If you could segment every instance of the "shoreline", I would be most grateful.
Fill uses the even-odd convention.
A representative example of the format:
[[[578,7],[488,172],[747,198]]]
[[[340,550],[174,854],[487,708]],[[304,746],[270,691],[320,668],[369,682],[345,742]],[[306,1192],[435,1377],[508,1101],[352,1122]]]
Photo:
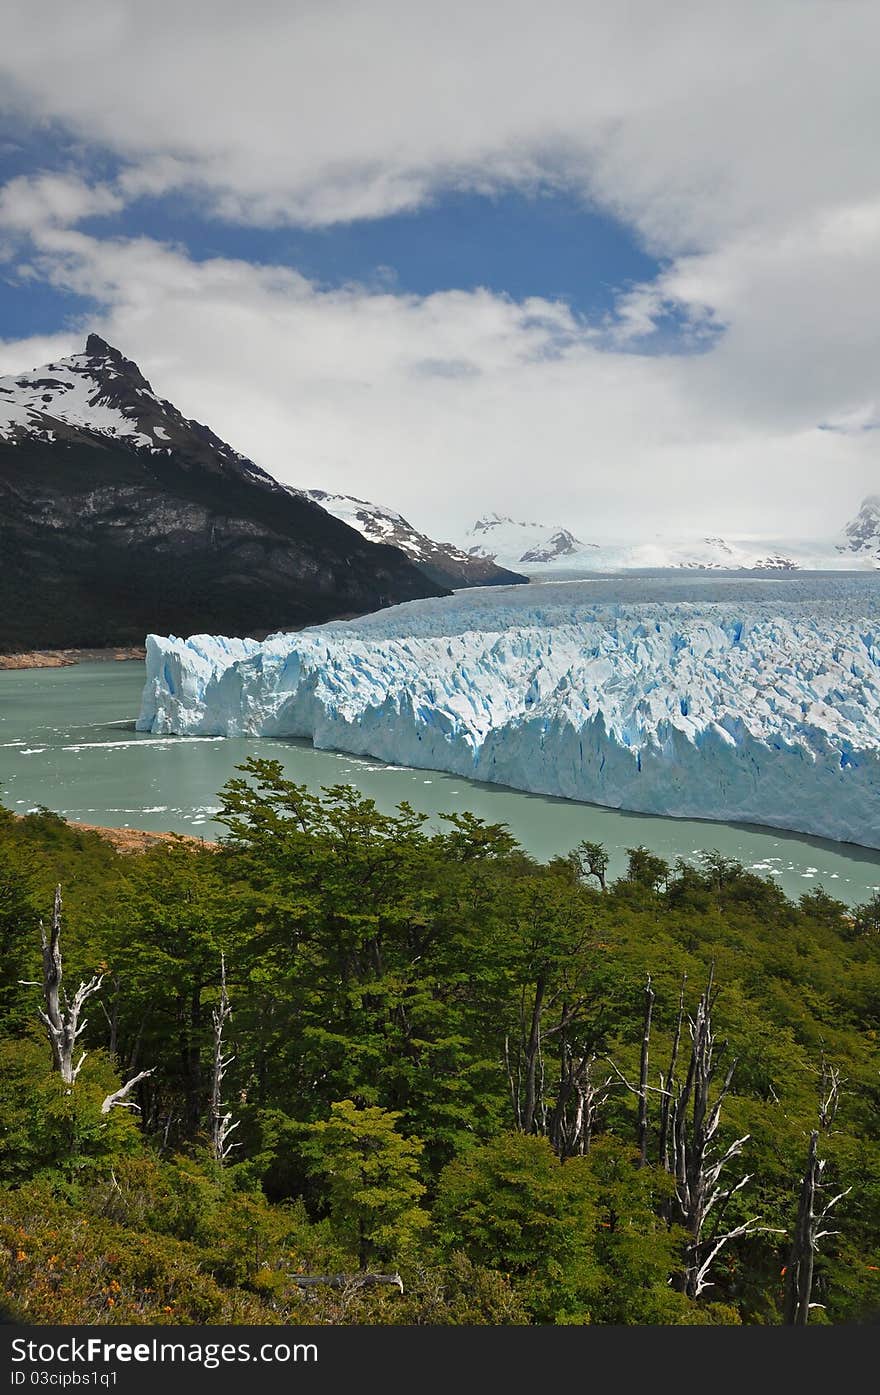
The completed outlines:
[[[71,829],[95,833],[114,847],[117,852],[127,854],[134,854],[147,851],[163,843],[172,843],[179,842],[192,847],[218,849],[221,844],[194,835],[129,828],[124,828],[94,825],[74,820],[65,820]]]
[[[145,646],[113,646],[105,648],[38,649],[12,654],[0,654],[0,671],[67,667],[82,662],[116,662],[145,659]]]
[[[77,820],[64,819],[64,823],[72,830],[96,834],[115,848],[117,852],[128,854],[144,852],[163,843],[182,843],[188,846],[218,850],[220,843],[194,835],[123,827],[96,825]],[[14,813],[13,817],[17,820],[28,818],[27,814]]]

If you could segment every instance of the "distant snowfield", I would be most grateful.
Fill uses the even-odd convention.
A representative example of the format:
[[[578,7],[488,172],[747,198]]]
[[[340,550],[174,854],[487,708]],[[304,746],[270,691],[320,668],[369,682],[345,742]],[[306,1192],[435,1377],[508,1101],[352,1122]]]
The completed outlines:
[[[837,538],[804,540],[709,536],[705,537],[584,541],[563,527],[516,521],[495,513],[479,519],[459,543],[469,555],[494,559],[500,565],[537,577],[569,570],[612,572],[636,569],[751,570],[768,573],[795,571],[868,571],[880,568],[880,499],[870,497],[863,502],[859,515]]]
[[[880,576],[873,574],[774,578],[679,574],[659,577],[606,577],[577,582],[459,592],[450,599],[414,602],[361,618],[258,641],[201,636],[184,639],[148,637],[147,676],[138,728],[155,734],[305,736],[317,746],[633,811],[763,824],[880,848]]]

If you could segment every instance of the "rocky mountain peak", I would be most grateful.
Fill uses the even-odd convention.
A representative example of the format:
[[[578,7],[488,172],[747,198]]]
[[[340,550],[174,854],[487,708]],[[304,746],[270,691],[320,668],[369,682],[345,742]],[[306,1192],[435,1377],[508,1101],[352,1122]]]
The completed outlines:
[[[90,333],[87,338],[84,355],[75,357],[71,362],[78,361],[84,358],[90,362],[83,367],[94,373],[108,373],[125,378],[132,386],[152,392],[152,388],[135,362],[125,357],[120,350],[95,333]]]
[[[847,525],[845,531],[845,541],[842,546],[844,550],[859,552],[877,552],[880,548],[880,495],[869,495],[863,499],[857,514]]]
[[[90,333],[86,341],[85,352],[87,356],[97,358],[108,358],[119,360],[123,357],[118,349],[111,345],[100,336],[94,333]]]

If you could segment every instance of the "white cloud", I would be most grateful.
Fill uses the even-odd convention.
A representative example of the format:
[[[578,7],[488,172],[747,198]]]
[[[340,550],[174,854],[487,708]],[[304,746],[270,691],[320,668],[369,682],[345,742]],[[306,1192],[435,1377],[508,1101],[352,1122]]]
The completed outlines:
[[[157,386],[286,479],[384,498],[441,532],[493,506],[612,533],[634,518],[635,526],[825,534],[850,514],[860,494],[876,489],[875,421],[880,340],[880,185],[876,171],[880,14],[873,0],[668,0],[609,5],[602,0],[508,0],[423,6],[404,0],[265,0],[249,10],[229,0],[156,0],[147,8],[126,0],[49,0],[5,16],[0,68],[17,114],[62,123],[79,137],[114,150],[125,166],[111,190],[25,181],[0,204],[15,227],[36,237],[28,262],[42,276],[103,302],[108,334],[155,375]],[[483,292],[414,297],[356,289],[322,293],[292,271],[217,260],[200,263],[150,240],[85,239],[70,227],[99,201],[191,189],[215,215],[250,223],[318,224],[412,208],[450,188],[572,188],[624,218],[667,263],[656,282],[623,290],[613,323],[585,328],[563,305],[519,305]],[[680,357],[632,352],[671,313],[688,323],[699,353]]]
[[[792,409],[789,422],[776,424],[759,411],[744,413],[713,358],[612,353],[562,305],[535,299],[520,304],[486,291],[453,291],[422,297],[359,289],[320,290],[292,270],[217,259],[194,263],[184,252],[151,241],[99,239],[71,230],[49,229],[39,235],[35,266],[58,285],[103,302],[102,332],[140,362],[155,388],[289,483],[337,489],[391,504],[434,533],[456,533],[482,511],[496,508],[567,524],[586,536],[702,531],[824,536],[843,525],[873,476],[872,434],[819,431],[818,419]],[[16,368],[35,361],[30,344],[22,345]]]
[[[447,184],[566,182],[602,198],[669,251],[692,250],[736,229],[867,197],[875,187],[876,56],[880,17],[872,0],[742,0],[734,7],[720,0],[635,0],[614,7],[601,0],[491,0],[479,5],[457,0],[427,7],[404,0],[264,0],[249,9],[229,0],[156,0],[148,7],[126,0],[47,0],[39,7],[18,6],[6,17],[0,65],[22,109],[39,119],[57,119],[118,152],[141,170],[131,181],[198,183],[227,211],[243,217],[316,221],[394,211]]]
[[[0,190],[0,227],[11,232],[30,233],[52,225],[69,226],[92,216],[105,216],[119,211],[125,206],[122,196],[105,184],[92,184],[76,174],[47,173],[38,175],[22,175],[8,181]]]
[[[68,333],[53,335],[35,335],[25,339],[9,340],[0,340],[0,376],[14,375],[32,366],[39,366],[81,349],[78,338]]]

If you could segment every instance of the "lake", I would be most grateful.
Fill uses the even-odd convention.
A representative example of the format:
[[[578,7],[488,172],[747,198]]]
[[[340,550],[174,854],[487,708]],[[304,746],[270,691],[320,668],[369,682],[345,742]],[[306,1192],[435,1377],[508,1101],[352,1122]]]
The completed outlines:
[[[491,822],[505,822],[523,846],[540,860],[566,853],[583,838],[604,843],[610,855],[612,876],[624,871],[627,848],[641,843],[668,860],[693,857],[700,849],[716,849],[777,880],[791,897],[822,883],[830,893],[851,905],[866,900],[880,884],[880,852],[757,827],[640,815],[492,786],[437,772],[410,769],[314,748],[296,740],[156,737],[134,732],[145,670],[140,662],[93,662],[64,668],[0,672],[0,800],[18,814],[43,805],[71,819],[95,824],[186,833],[215,838],[224,830],[213,821],[219,808],[218,791],[242,761],[253,754],[281,761],[287,777],[312,788],[349,782],[389,812],[403,799],[431,816],[431,826],[442,826],[438,814],[468,810]]]

